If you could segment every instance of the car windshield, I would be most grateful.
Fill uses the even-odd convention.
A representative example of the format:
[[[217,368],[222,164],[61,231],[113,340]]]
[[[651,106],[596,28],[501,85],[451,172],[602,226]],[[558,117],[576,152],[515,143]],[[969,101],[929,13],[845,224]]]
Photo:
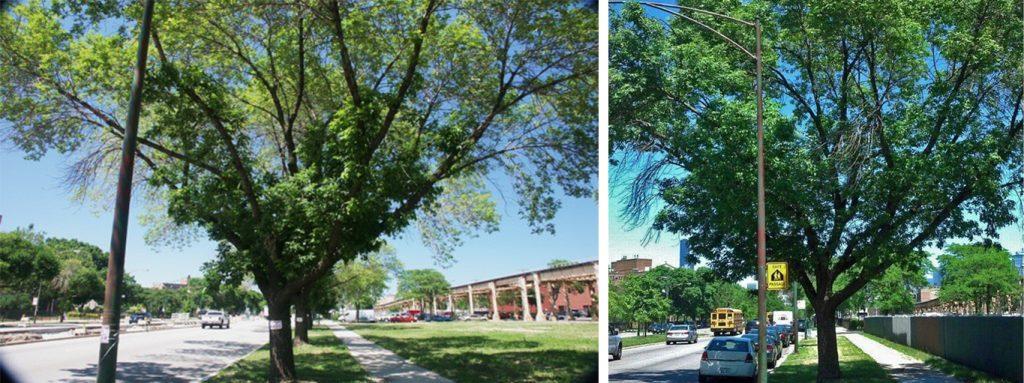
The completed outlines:
[[[207,315],[222,315],[222,313],[218,311],[209,311],[208,310]]]
[[[669,329],[672,330],[689,330],[689,326],[685,325],[674,325]]]
[[[750,342],[745,339],[714,339],[707,347],[707,351],[748,351],[748,344]]]

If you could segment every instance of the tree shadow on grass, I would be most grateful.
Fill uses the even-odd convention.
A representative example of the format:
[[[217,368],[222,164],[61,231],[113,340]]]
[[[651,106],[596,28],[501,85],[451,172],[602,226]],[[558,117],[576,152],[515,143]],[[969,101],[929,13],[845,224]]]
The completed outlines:
[[[437,337],[406,339],[368,335],[366,338],[424,368],[431,370],[457,382],[532,382],[541,381],[564,382],[586,382],[597,381],[598,355],[596,351],[591,352],[576,350],[542,349],[540,342],[525,340],[500,340],[481,336]]]
[[[313,329],[310,333],[310,343],[295,348],[296,373],[300,381],[307,382],[362,382],[367,380],[365,372],[349,354],[347,350],[330,331]],[[268,382],[269,362],[269,347],[265,346],[248,357],[239,361],[212,379],[206,381],[211,383],[230,382]]]

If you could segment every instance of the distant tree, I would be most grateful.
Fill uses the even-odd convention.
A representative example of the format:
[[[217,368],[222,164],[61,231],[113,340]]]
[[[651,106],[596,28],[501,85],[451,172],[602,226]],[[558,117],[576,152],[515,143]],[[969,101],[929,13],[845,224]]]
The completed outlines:
[[[0,289],[7,291],[13,291],[33,293],[45,283],[49,281],[58,274],[60,265],[58,260],[49,249],[43,244],[41,235],[28,230],[19,229],[11,232],[0,233]]]
[[[972,302],[976,312],[993,313],[993,305],[999,306],[1009,295],[1016,297],[1020,290],[1018,273],[1009,257],[1009,252],[999,247],[987,246],[983,245],[952,245],[947,248],[945,253],[939,257],[943,278],[939,293],[940,299],[947,302]]]
[[[442,274],[436,270],[430,269],[418,269],[414,270],[407,270],[402,273],[399,279],[398,290],[398,296],[404,299],[416,299],[426,303],[422,306],[425,312],[429,306],[431,315],[434,315],[434,307],[430,303],[439,296],[447,293],[450,285]]]
[[[339,289],[339,303],[354,308],[356,312],[356,320],[358,321],[360,308],[371,308],[382,297],[388,282],[394,276],[402,275],[402,266],[395,256],[394,248],[385,245],[381,250],[358,258],[341,265],[337,266],[334,278]]]
[[[632,274],[627,276],[621,281],[622,303],[623,307],[631,313],[632,319],[638,323],[638,336],[641,331],[646,331],[646,324],[655,321],[664,320],[668,314],[671,302],[662,291],[662,283],[653,275],[645,273],[642,274]]]

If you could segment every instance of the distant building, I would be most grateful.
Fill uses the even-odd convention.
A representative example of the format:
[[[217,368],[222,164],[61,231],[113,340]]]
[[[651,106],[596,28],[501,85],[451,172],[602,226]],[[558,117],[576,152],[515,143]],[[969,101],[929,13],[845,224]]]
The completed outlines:
[[[681,239],[679,243],[679,268],[684,268],[693,269],[693,265],[689,264],[687,260],[689,253],[689,247],[687,239]]]
[[[918,303],[923,302],[927,302],[938,298],[938,293],[939,289],[935,287],[925,287],[920,290],[918,296]]]
[[[934,287],[941,286],[942,278],[942,271],[940,266],[929,273],[928,281],[929,285]]]
[[[1014,266],[1018,271],[1020,276],[1024,278],[1024,250],[1021,251],[1010,256],[1012,262]]]
[[[178,290],[187,287],[190,280],[190,276],[188,276],[177,283],[171,282],[156,283],[152,285],[154,289],[163,290],[163,289],[170,290]]]
[[[618,281],[631,274],[642,273],[646,272],[652,267],[653,263],[651,259],[635,257],[633,258],[628,258],[624,256],[622,259],[611,263],[609,273],[609,277],[613,282]]]

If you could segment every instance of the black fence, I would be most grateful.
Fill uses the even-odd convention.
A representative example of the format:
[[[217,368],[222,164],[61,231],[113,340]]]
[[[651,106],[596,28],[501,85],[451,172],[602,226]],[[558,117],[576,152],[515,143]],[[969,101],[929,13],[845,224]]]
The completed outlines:
[[[935,317],[913,316],[897,316],[895,317],[869,317],[865,319],[864,331],[871,334],[924,351],[962,365],[1016,382],[1024,382],[1024,321],[1023,317],[969,316],[949,316]]]

